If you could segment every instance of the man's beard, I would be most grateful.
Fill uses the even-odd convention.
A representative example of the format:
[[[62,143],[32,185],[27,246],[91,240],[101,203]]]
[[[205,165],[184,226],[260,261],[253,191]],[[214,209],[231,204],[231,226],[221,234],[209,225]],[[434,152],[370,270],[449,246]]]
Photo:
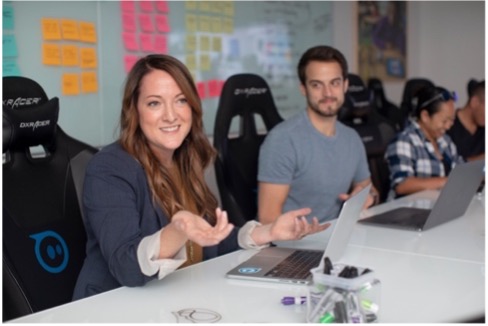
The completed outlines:
[[[326,110],[321,110],[319,106],[321,105],[320,101],[317,103],[313,103],[310,101],[308,101],[309,106],[311,109],[313,111],[320,116],[329,118],[332,117],[336,117],[338,114],[339,110],[341,106],[337,101],[333,103],[327,104]],[[334,105],[338,105],[338,107],[334,107]]]

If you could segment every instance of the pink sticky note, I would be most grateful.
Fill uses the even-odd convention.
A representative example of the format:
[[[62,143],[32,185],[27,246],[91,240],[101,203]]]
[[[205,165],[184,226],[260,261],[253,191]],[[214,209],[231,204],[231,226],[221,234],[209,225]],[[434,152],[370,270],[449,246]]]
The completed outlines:
[[[196,84],[198,93],[200,98],[202,100],[206,98],[206,91],[205,82],[197,82]]]
[[[160,12],[164,13],[168,13],[169,12],[169,8],[168,3],[167,1],[155,1],[157,10]]]
[[[153,21],[152,23],[151,16],[148,14],[140,14],[139,17],[139,23],[142,31],[145,32],[153,32],[154,30]]]
[[[135,33],[123,32],[122,35],[123,40],[125,48],[130,51],[135,51],[139,50],[139,46],[137,41]]]
[[[168,53],[167,42],[167,36],[165,35],[155,35],[154,38],[154,51],[157,53],[164,54]]]
[[[219,81],[217,80],[211,80],[207,82],[209,83],[208,84],[209,96],[212,97],[216,97],[220,95],[219,88]]]
[[[125,72],[129,72],[132,68],[139,58],[137,56],[131,55],[126,55],[124,58],[124,60]]]
[[[142,11],[147,12],[152,12],[153,10],[153,5],[152,1],[144,0],[140,1],[139,2],[139,6]]]
[[[154,48],[152,40],[152,36],[151,34],[147,34],[143,33],[139,35],[140,42],[142,51],[147,52],[154,52]]]
[[[135,6],[134,1],[130,1],[122,0],[120,1],[121,7],[122,12],[134,12],[135,10]]]
[[[157,29],[159,32],[163,32],[167,33],[171,30],[168,19],[168,16],[164,15],[158,15],[155,17]]]
[[[126,13],[125,12],[122,16],[122,20],[123,30],[127,32],[136,32],[137,28],[137,26],[134,14]]]

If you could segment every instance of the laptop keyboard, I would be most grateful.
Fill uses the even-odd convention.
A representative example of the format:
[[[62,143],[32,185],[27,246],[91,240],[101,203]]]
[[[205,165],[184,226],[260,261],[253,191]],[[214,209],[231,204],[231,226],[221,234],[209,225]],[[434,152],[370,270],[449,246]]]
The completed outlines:
[[[298,279],[306,279],[310,274],[310,269],[318,266],[323,253],[319,251],[313,251],[297,250],[280,263],[267,273],[264,275],[266,276],[283,278]]]

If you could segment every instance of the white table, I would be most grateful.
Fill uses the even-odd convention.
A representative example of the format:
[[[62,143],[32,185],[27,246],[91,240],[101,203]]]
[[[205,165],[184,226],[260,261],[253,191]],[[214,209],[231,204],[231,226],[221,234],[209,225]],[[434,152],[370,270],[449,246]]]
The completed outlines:
[[[367,226],[357,225],[350,243],[341,261],[350,264],[373,269],[381,283],[381,303],[380,322],[445,322],[462,321],[483,315],[485,311],[485,280],[484,247],[479,245],[480,240],[484,244],[484,232],[474,226],[479,219],[484,219],[484,208],[477,207],[478,203],[473,201],[465,216],[421,234]],[[179,312],[179,322],[192,322],[191,316],[204,322],[245,323],[305,323],[306,306],[284,306],[279,302],[283,296],[307,294],[307,286],[225,279],[225,273],[255,252],[241,250],[203,263],[180,270],[159,281],[154,281],[141,288],[130,288],[124,287],[82,300],[17,319],[11,322],[41,322],[45,323],[62,322],[150,322],[175,323]],[[312,236],[298,242],[288,242],[296,247],[324,248],[324,237]],[[451,238],[453,231],[459,229],[455,239]],[[385,209],[385,205],[373,208],[378,211]],[[458,245],[462,250],[451,250]],[[462,255],[464,250],[471,251]]]

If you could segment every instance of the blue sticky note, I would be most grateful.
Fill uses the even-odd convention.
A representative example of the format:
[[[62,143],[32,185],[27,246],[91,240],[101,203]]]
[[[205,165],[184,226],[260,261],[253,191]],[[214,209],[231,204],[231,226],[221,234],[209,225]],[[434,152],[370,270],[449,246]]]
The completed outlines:
[[[16,61],[12,60],[3,60],[2,64],[3,66],[2,75],[3,73],[2,77],[9,76],[21,76],[20,70],[18,66]]]
[[[3,8],[3,16],[2,18],[3,30],[13,30],[14,28],[14,14],[13,7],[10,5],[4,5]]]
[[[17,57],[18,55],[17,47],[16,42],[15,35],[3,35],[3,58],[8,57]]]

